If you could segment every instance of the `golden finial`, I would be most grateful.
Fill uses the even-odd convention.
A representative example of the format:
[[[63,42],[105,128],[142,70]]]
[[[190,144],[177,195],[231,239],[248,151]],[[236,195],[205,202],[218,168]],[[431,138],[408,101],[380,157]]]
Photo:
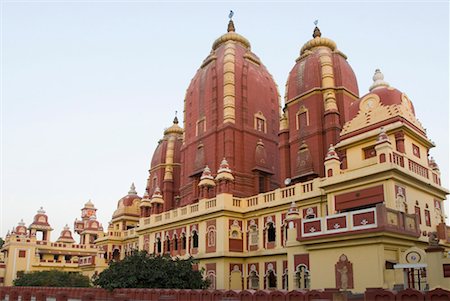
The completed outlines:
[[[234,13],[231,9],[229,15],[230,16],[228,16],[230,20],[229,21],[227,31],[230,32],[235,32],[235,29],[234,24],[232,18],[234,14]]]

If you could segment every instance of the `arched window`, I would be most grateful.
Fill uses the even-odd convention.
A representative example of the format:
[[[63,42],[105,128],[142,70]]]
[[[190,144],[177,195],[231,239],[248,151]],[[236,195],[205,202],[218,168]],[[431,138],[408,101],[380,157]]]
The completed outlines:
[[[170,240],[169,236],[166,236],[166,251],[169,252],[171,251]]]
[[[209,289],[215,289],[216,287],[216,278],[215,271],[208,271],[206,277],[209,282]]]
[[[306,265],[302,264],[301,264],[297,266],[295,274],[295,279],[296,287],[299,289],[308,289],[310,286],[310,273]]]
[[[115,261],[119,261],[120,259],[120,250],[116,248],[116,250],[115,248],[113,252],[112,259]]]
[[[198,234],[196,230],[193,230],[192,235],[192,247],[194,248],[198,248]]]
[[[266,278],[266,289],[272,289],[277,288],[277,278],[275,273],[272,268],[267,271]]]
[[[187,247],[187,243],[186,234],[184,233],[182,233],[182,250],[185,250]]]
[[[209,228],[208,226],[207,239],[207,243],[208,247],[210,247],[215,246],[216,242],[216,233],[215,228],[214,226],[210,226]]]
[[[177,234],[174,234],[173,239],[173,247],[174,251],[178,251],[178,238]]]
[[[282,287],[284,290],[288,290],[288,275],[289,273],[287,267],[284,271],[283,276],[282,274],[282,279],[283,283]]]
[[[157,253],[161,253],[162,249],[161,240],[158,236],[157,241]]]
[[[305,219],[309,219],[316,218],[316,214],[313,208],[310,207],[306,209],[305,215]]]
[[[258,274],[256,270],[251,270],[249,274],[248,281],[249,279],[249,288],[252,289],[259,289],[259,278]]]
[[[249,227],[249,245],[252,246],[257,246],[258,244],[258,230],[256,224],[254,224]]]
[[[269,222],[271,223],[268,223],[267,236],[267,241],[270,242],[275,242],[276,236],[276,231],[273,222]]]

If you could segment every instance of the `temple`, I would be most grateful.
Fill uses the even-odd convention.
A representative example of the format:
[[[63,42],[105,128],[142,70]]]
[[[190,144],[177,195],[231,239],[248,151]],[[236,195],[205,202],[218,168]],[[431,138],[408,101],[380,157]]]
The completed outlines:
[[[361,292],[370,286],[389,289],[410,288],[426,290],[438,287],[450,288],[450,229],[445,223],[444,202],[449,191],[441,185],[439,166],[428,153],[434,146],[418,119],[412,102],[405,93],[395,88],[395,79],[385,78],[379,69],[374,72],[372,85],[360,96],[357,79],[345,55],[333,40],[324,37],[316,25],[311,39],[303,45],[288,74],[283,106],[280,101],[277,85],[262,61],[252,50],[249,40],[236,32],[235,24],[230,20],[226,33],[217,38],[187,88],[184,103],[182,128],[177,117],[164,132],[153,154],[143,193],[139,196],[134,185],[118,202],[108,227],[104,229],[96,218],[96,209],[90,200],[82,209],[81,220],[74,221],[74,231],[81,236],[76,244],[69,229],[65,227],[56,243],[49,240],[51,228],[44,211],[40,210],[28,227],[22,222],[8,234],[2,248],[3,262],[0,266],[0,285],[11,285],[18,272],[59,268],[69,271],[79,271],[90,276],[102,271],[110,261],[121,260],[136,249],[183,258],[192,256],[198,259],[198,268],[204,269],[213,289],[308,289],[331,288]]]

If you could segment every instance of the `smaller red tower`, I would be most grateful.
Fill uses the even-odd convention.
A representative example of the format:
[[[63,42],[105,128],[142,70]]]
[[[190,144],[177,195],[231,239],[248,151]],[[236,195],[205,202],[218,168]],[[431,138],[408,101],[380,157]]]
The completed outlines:
[[[318,27],[315,27],[312,39],[305,43],[300,51],[300,55],[289,75],[286,86],[285,105],[279,133],[280,142],[279,146],[281,159],[281,178],[290,179],[294,182],[305,181],[319,176],[324,177],[324,158],[330,144],[335,145],[339,140],[339,134],[345,122],[349,120],[349,108],[353,101],[358,100],[358,88],[356,78],[352,69],[348,63],[347,58],[342,52],[338,50],[335,42],[323,37]]]

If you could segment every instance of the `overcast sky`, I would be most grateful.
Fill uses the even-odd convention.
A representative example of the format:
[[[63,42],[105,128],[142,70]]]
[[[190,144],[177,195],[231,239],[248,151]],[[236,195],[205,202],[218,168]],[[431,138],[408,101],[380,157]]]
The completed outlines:
[[[449,2],[372,2],[366,3],[340,2],[285,2],[209,3],[105,1],[1,1],[1,124],[2,144],[0,237],[23,219],[29,226],[36,211],[42,205],[47,212],[55,241],[66,222],[71,228],[84,203],[91,199],[98,209],[98,218],[106,228],[119,199],[127,194],[131,183],[135,182],[139,195],[143,193],[152,154],[165,128],[170,126],[176,110],[182,113],[184,95],[192,77],[210,51],[213,41],[226,31],[228,11],[232,8],[237,32],[248,38],[254,51],[273,75],[282,96],[289,71],[294,65],[302,45],[311,38],[314,20],[318,19],[323,36],[333,39],[346,55],[357,76],[361,96],[367,93],[375,69],[380,68],[391,85],[406,93],[414,104],[417,116],[427,130],[428,136],[438,146],[430,151],[440,166],[444,186],[449,187]]]

